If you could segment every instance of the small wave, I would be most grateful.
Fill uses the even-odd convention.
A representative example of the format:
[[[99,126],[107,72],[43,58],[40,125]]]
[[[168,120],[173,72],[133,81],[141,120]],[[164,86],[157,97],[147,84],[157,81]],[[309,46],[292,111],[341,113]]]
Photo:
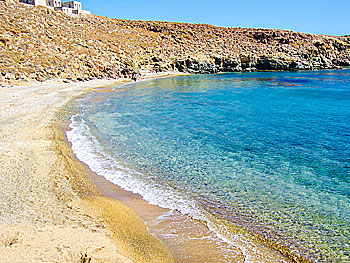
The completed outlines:
[[[79,160],[85,163],[92,171],[125,190],[141,195],[149,204],[156,205],[163,208],[170,209],[169,216],[176,210],[183,214],[188,215],[197,220],[205,222],[210,230],[220,239],[229,244],[240,248],[245,257],[245,262],[256,262],[256,254],[263,254],[267,255],[265,249],[255,244],[243,234],[239,233],[232,233],[223,223],[216,220],[214,216],[204,211],[195,201],[184,196],[177,190],[160,184],[152,178],[146,176],[132,168],[127,167],[107,153],[99,141],[91,132],[90,128],[85,122],[83,117],[84,113],[82,112],[71,117],[71,122],[69,126],[71,130],[66,132],[67,138],[71,143],[73,152]],[[267,258],[275,256],[271,255]]]
[[[97,174],[104,177],[111,182],[128,191],[141,195],[148,203],[172,210],[177,210],[184,214],[190,215],[196,219],[201,220],[205,220],[198,206],[195,201],[187,199],[174,189],[161,185],[151,178],[145,179],[145,176],[141,173],[131,168],[126,167],[105,152],[100,143],[92,133],[82,117],[81,114],[72,115],[70,126],[71,130],[67,132],[67,139],[71,142],[73,152],[77,157],[81,161],[88,165],[91,170]]]

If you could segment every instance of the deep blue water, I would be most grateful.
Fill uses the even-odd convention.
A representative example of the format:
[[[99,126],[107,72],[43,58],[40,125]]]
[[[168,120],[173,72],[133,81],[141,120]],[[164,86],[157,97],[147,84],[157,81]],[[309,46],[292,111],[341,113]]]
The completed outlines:
[[[225,224],[242,227],[250,232],[288,248],[292,252],[318,262],[350,262],[350,69],[336,71],[240,73],[213,75],[201,75],[150,80],[127,85],[109,92],[96,91],[80,102],[81,112],[72,118],[72,130],[68,135],[77,156],[114,183],[140,194],[149,202],[191,214],[195,217],[208,220],[208,215],[224,220]]]

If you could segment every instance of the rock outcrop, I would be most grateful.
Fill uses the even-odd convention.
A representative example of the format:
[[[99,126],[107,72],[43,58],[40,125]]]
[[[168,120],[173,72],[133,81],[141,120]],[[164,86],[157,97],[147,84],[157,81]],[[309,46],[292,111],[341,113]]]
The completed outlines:
[[[49,79],[84,80],[95,78],[110,78],[131,77],[133,73],[144,70],[157,72],[170,70],[194,73],[207,73],[241,71],[278,70],[304,70],[327,69],[350,65],[350,35],[341,37],[298,33],[292,31],[242,28],[224,28],[201,24],[135,21],[112,19],[98,16],[72,17],[41,7],[28,6],[14,1],[0,1],[0,81],[9,83],[17,81],[36,80],[41,81]]]

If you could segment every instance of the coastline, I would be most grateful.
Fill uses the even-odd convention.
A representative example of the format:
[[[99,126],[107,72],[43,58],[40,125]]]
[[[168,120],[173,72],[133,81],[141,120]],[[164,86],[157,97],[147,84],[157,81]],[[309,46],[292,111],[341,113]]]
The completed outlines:
[[[101,198],[111,200],[126,206],[142,220],[138,225],[142,225],[146,224],[148,232],[166,246],[159,251],[163,253],[159,258],[165,262],[228,262],[245,262],[245,257],[240,248],[231,246],[214,234],[213,231],[209,230],[205,223],[191,218],[176,211],[172,211],[147,203],[140,195],[127,191],[112,183],[103,177],[95,173],[84,163],[80,161],[72,151],[71,145],[66,136],[66,132],[71,129],[69,127],[70,118],[73,114],[74,110],[74,106],[65,105],[61,110],[62,115],[56,120],[54,129],[60,138],[60,145],[58,146],[67,157],[71,158],[70,163],[88,176],[88,180],[84,184],[92,184],[98,191],[97,198],[90,198],[95,193],[90,193],[82,202],[87,212],[98,217],[103,217],[105,222],[110,221],[109,218],[101,214],[100,206],[104,206],[101,202]],[[162,73],[158,74],[148,74],[143,77],[141,81],[157,78],[163,78],[190,75],[181,73]],[[118,87],[118,84],[106,86],[96,92],[108,92]],[[122,216],[125,218],[113,218],[113,222],[123,222],[119,225],[123,228],[127,225],[125,219],[128,217]],[[155,247],[151,242],[146,242],[140,250],[145,250],[148,246]],[[117,210],[120,212],[120,207],[116,207],[109,206],[106,211]],[[222,250],[231,251],[230,255],[224,255]],[[154,259],[144,261],[147,262],[159,262]],[[78,186],[76,190],[81,190],[82,186]],[[109,224],[114,233],[114,226]],[[174,234],[170,234],[175,232],[177,236],[174,240]],[[76,100],[72,100],[70,104],[74,104]],[[143,262],[138,258],[135,262]],[[120,233],[116,233],[116,240]],[[172,255],[169,256],[168,249]],[[119,87],[125,83],[120,83]],[[137,229],[136,224],[133,228]],[[166,251],[165,256],[163,251]]]
[[[331,101],[322,106],[322,118],[317,121],[325,124],[306,129],[297,144],[304,140],[308,131],[315,129],[321,137],[320,127],[328,127],[320,150],[325,158],[321,160],[310,155],[317,152],[311,147],[305,159],[319,161],[319,166],[312,163],[310,176],[301,168],[287,185],[288,192],[282,191],[281,199],[274,198],[275,190],[269,192],[266,199],[277,200],[272,208],[264,202],[258,207],[242,196],[242,204],[264,211],[261,216],[276,223],[276,233],[281,229],[291,229],[293,234],[286,234],[286,241],[273,233],[255,230],[256,225],[253,220],[250,229],[232,224],[231,210],[221,212],[216,204],[192,206],[167,205],[182,196],[173,194],[171,186],[159,193],[147,176],[140,184],[126,184],[113,178],[115,170],[109,175],[93,167],[93,163],[102,164],[97,153],[87,160],[80,157],[67,137],[69,118],[74,125],[73,114],[77,113],[76,101],[92,92],[106,94],[132,80],[120,79],[137,77],[139,70],[146,74],[145,78],[164,78],[179,75],[243,72],[320,71],[350,68],[350,35],[332,36],[301,33],[285,30],[250,28],[225,28],[208,25],[151,21],[137,21],[114,19],[99,16],[73,17],[41,7],[31,7],[12,0],[0,3],[3,33],[0,39],[0,48],[3,52],[0,73],[0,256],[6,262],[226,262],[308,262],[312,260],[328,260],[326,256],[343,259],[348,257],[347,248],[346,207],[347,201],[340,196],[347,191],[342,177],[344,160],[338,162],[343,166],[334,172],[337,166],[332,164],[329,181],[327,175],[329,163],[322,165],[323,160],[338,161],[343,149],[339,147],[347,133],[332,133],[342,126],[332,121],[347,115],[341,110],[345,106]],[[290,78],[284,82],[276,78],[275,84],[287,87],[306,85],[311,80],[307,77],[295,82]],[[275,122],[263,129],[261,135],[246,141],[249,134],[242,129],[242,142],[255,142],[255,138],[263,138],[269,128],[275,127]],[[80,153],[90,153],[83,134],[76,133],[76,139],[82,146]],[[280,190],[284,181],[270,175],[270,181],[281,187],[270,188]],[[307,120],[305,112],[298,111],[292,120]],[[312,101],[300,99],[293,104],[311,107]],[[316,97],[332,98],[331,93],[338,93],[339,86],[327,94],[320,93]],[[275,134],[292,134],[299,122],[290,129]],[[142,143],[136,133],[134,141],[145,147],[149,139]],[[297,154],[307,148],[305,144],[295,150]],[[340,81],[342,77],[324,78],[324,80]],[[319,82],[314,88],[326,87],[326,82]],[[265,189],[261,188],[252,195],[258,197]],[[312,172],[316,166],[322,168],[322,173]],[[151,196],[164,196],[160,203]],[[226,165],[218,163],[216,172]],[[170,74],[171,70],[188,73]],[[314,123],[315,118],[311,118],[305,123]],[[126,129],[125,136],[129,139],[130,132]],[[246,182],[256,182],[247,176]],[[170,154],[171,146],[163,151]],[[339,97],[347,98],[341,90]],[[241,200],[231,198],[232,204]],[[283,198],[288,205],[281,206]],[[282,101],[278,96],[273,101]],[[268,140],[262,139],[262,146]]]
[[[223,236],[216,231],[206,222],[195,219],[188,215],[182,214],[176,210],[171,210],[150,204],[140,195],[135,193],[129,192],[134,190],[125,190],[109,181],[101,175],[95,173],[88,168],[88,173],[90,177],[99,190],[106,196],[115,199],[132,208],[141,219],[146,223],[148,231],[170,249],[174,256],[175,262],[244,262],[249,261],[270,262],[274,261],[283,262],[288,262],[291,257],[278,247],[277,251],[274,246],[268,245],[267,247],[265,241],[258,240],[244,231],[239,230],[235,231],[238,236],[242,236],[243,240],[235,238],[234,242],[229,241]],[[171,77],[190,74],[181,74],[161,75],[157,74],[151,77],[147,76],[144,80],[152,78]],[[115,92],[116,87],[94,90],[98,93]],[[67,123],[63,129],[65,131],[71,131]],[[89,161],[79,159],[84,163],[90,165]],[[66,142],[71,146],[71,142]],[[80,158],[78,154],[74,152]]]
[[[19,214],[14,222],[7,222],[6,213],[1,213],[1,223],[7,231],[1,231],[0,236],[5,249],[0,254],[12,262],[21,262],[23,255],[27,258],[31,256],[39,262],[49,258],[56,262],[87,258],[92,258],[94,262],[174,262],[199,262],[208,259],[213,262],[227,262],[227,257],[219,254],[220,249],[230,249],[230,260],[243,263],[246,259],[241,247],[234,247],[226,243],[209,230],[205,224],[175,211],[160,208],[149,204],[138,195],[123,190],[90,171],[88,167],[77,159],[72,150],[64,132],[69,118],[72,114],[72,105],[74,101],[94,88],[101,88],[112,85],[122,85],[124,80],[94,81],[66,84],[51,82],[33,84],[28,87],[17,87],[0,89],[2,95],[19,97],[15,104],[5,99],[5,106],[18,107],[26,106],[28,100],[39,108],[29,121],[32,129],[42,131],[37,136],[24,125],[18,137],[24,132],[31,134],[27,142],[31,147],[29,151],[14,150],[1,145],[0,150],[1,155],[0,163],[3,169],[15,170],[19,168],[2,166],[7,160],[3,155],[9,154],[16,160],[18,154],[25,154],[27,159],[19,163],[23,167],[29,166],[34,162],[45,163],[45,168],[37,167],[32,176],[40,176],[39,182],[43,184],[46,201],[45,205],[33,202],[26,204],[28,209],[36,208],[35,220],[26,220]],[[21,124],[31,107],[25,110],[21,109],[13,127],[6,127],[7,134],[2,131],[1,135],[8,138],[7,143],[11,144],[9,131],[15,134],[19,128],[15,124]],[[253,258],[261,262],[268,261],[269,255],[263,253]],[[40,158],[29,161],[36,148],[40,148]],[[180,231],[175,242],[166,232]],[[174,74],[158,74],[150,77],[170,77]],[[29,195],[35,200],[43,198],[33,195],[33,191],[29,191]],[[32,245],[34,238],[44,241]],[[166,218],[161,224],[157,224],[158,218]],[[15,147],[21,148],[22,144],[20,139]],[[51,213],[49,221],[43,216]],[[34,189],[36,185],[30,185],[26,188]],[[6,95],[6,91],[14,92]],[[57,216],[53,211],[59,212]],[[15,118],[10,114],[9,118]],[[16,94],[17,89],[20,94]]]
[[[7,88],[0,88],[1,103],[0,156],[1,177],[0,186],[1,191],[0,222],[0,256],[7,262],[80,262],[91,259],[95,262],[172,262],[171,256],[167,248],[147,233],[146,227],[131,209],[117,201],[103,197],[88,177],[82,164],[76,160],[67,144],[63,142],[62,133],[58,131],[58,124],[65,113],[66,105],[92,89],[116,83],[116,80],[95,80],[87,82],[64,84],[57,82],[33,83]],[[119,225],[110,224],[120,215]],[[103,213],[102,207],[107,207],[108,213]]]

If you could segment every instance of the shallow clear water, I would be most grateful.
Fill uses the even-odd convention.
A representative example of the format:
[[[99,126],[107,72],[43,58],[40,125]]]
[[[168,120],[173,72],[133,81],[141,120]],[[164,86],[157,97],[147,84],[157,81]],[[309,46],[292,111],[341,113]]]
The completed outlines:
[[[149,202],[172,209],[176,209],[213,224],[213,218],[217,219],[213,228],[229,240],[235,235],[228,230],[230,225],[242,227],[252,233],[313,261],[325,261],[350,262],[350,70],[333,71],[305,72],[238,73],[217,75],[201,75],[151,80],[130,84],[108,92],[96,91],[80,102],[81,112],[72,118],[72,131],[68,132],[68,138],[72,143],[74,152],[96,172],[126,189],[139,193]]]

